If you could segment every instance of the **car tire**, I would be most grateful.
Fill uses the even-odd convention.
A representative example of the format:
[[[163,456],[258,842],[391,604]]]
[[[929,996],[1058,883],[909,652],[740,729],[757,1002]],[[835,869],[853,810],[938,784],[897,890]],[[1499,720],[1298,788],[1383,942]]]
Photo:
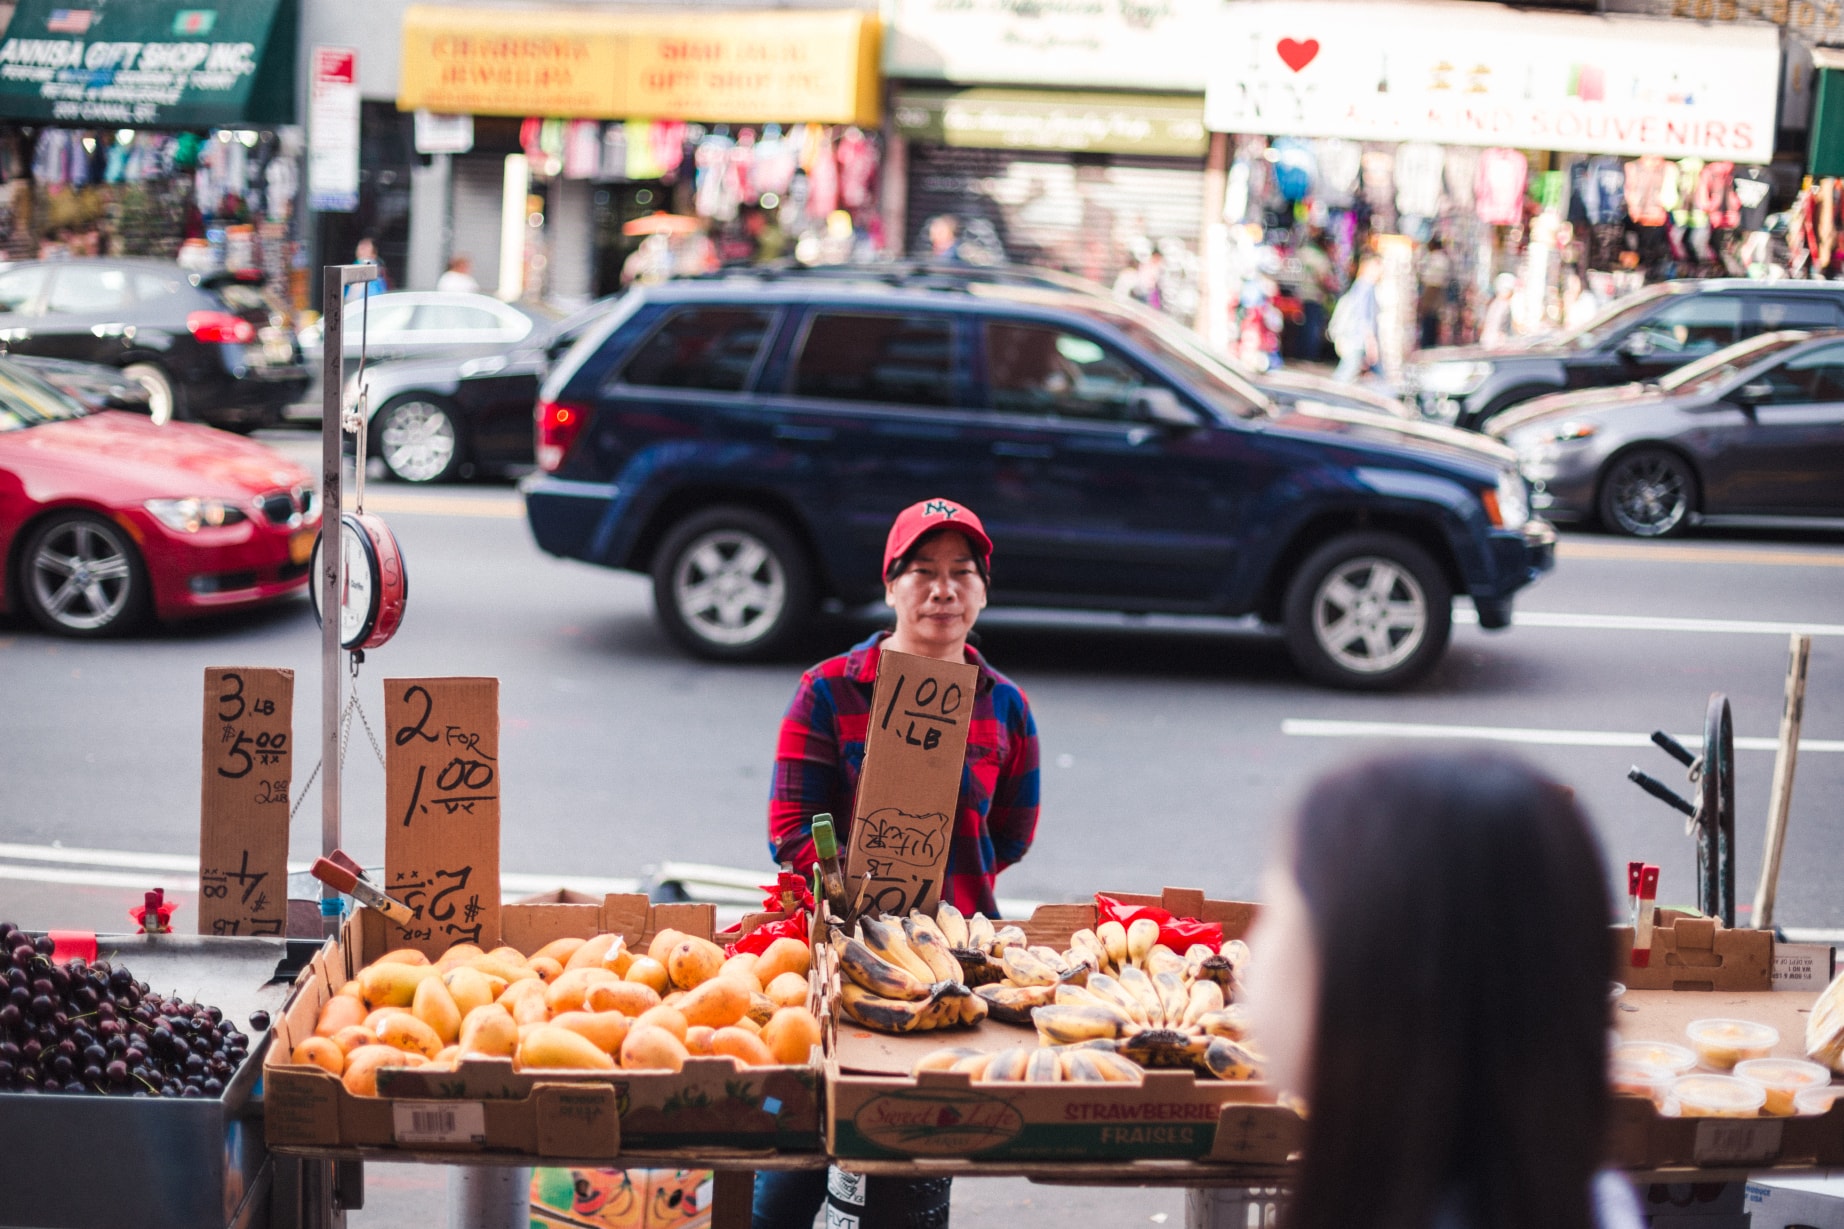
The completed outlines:
[[[1688,463],[1675,453],[1655,448],[1641,448],[1617,456],[1603,471],[1596,508],[1602,526],[1614,532],[1642,538],[1662,538],[1677,535],[1687,527],[1695,510],[1698,492],[1696,478]]]
[[[663,628],[678,645],[696,656],[716,660],[754,660],[771,657],[785,649],[810,615],[814,599],[812,566],[803,547],[780,521],[749,508],[719,507],[697,512],[670,528],[656,553],[652,572],[656,612]]]
[[[418,484],[440,483],[452,479],[463,461],[464,443],[457,417],[451,405],[436,397],[414,395],[392,400],[378,411],[374,436],[376,452],[389,474],[398,480]]]
[[[33,619],[48,631],[73,637],[99,638],[124,634],[143,622],[149,606],[149,582],[144,564],[130,536],[120,525],[98,514],[66,511],[52,516],[31,529],[20,557],[19,574],[21,600]]]
[[[148,392],[150,417],[157,426],[184,418],[183,396],[168,374],[158,365],[147,361],[128,365],[122,369],[123,377],[141,386]]]
[[[1442,569],[1424,549],[1406,538],[1386,532],[1359,532],[1336,537],[1314,550],[1290,579],[1284,601],[1284,629],[1289,652],[1302,673],[1317,683],[1345,689],[1380,691],[1405,686],[1426,672],[1443,654],[1451,632],[1452,589]]]

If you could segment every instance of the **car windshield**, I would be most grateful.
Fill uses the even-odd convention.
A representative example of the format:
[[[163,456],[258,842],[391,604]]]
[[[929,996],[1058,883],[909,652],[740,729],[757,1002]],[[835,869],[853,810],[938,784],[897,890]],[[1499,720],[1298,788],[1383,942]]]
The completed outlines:
[[[1584,350],[1596,349],[1623,332],[1649,310],[1660,298],[1674,293],[1667,289],[1662,288],[1614,300],[1584,324],[1557,337],[1552,344],[1561,348]]]
[[[1811,334],[1801,332],[1765,334],[1722,349],[1667,374],[1657,381],[1658,387],[1669,392],[1696,393],[1712,391],[1728,382],[1741,372],[1766,358],[1805,342]]]
[[[84,406],[12,363],[0,361],[0,432],[14,431],[50,422],[80,418],[89,413]]]
[[[1209,353],[1201,341],[1183,327],[1145,311],[1091,300],[1071,301],[1073,296],[1059,293],[1043,295],[1041,301],[1071,310],[1097,323],[1116,329],[1183,376],[1187,389],[1230,418],[1253,419],[1272,415],[1272,406],[1266,395],[1251,385],[1240,374]],[[1039,297],[1017,287],[1005,287],[1003,297],[1016,300],[1024,297],[1037,302]],[[969,289],[979,293],[986,288],[972,285]]]

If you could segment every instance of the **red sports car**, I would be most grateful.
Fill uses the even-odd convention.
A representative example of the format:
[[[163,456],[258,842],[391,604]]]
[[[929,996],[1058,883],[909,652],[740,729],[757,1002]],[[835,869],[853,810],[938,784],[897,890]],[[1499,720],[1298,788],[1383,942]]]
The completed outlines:
[[[24,610],[53,633],[91,637],[124,633],[148,616],[175,618],[267,602],[304,589],[320,515],[312,475],[260,443],[211,428],[178,422],[157,426],[146,416],[87,408],[9,360],[0,360],[0,592],[0,610]]]

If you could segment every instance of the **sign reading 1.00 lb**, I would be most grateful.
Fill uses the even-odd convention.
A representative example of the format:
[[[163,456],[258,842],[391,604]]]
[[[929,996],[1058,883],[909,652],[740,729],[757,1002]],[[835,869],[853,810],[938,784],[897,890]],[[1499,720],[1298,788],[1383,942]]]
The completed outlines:
[[[978,675],[978,667],[884,650],[880,654],[863,765],[852,820],[847,861],[847,895],[855,900],[862,892],[872,911],[901,916],[916,908],[932,913],[938,902],[957,810]]]

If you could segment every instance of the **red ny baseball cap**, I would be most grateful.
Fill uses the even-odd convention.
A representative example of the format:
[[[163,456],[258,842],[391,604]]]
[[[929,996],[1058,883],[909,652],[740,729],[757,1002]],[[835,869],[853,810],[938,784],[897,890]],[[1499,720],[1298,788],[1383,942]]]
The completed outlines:
[[[952,501],[936,498],[919,502],[903,510],[896,518],[889,532],[884,555],[883,574],[887,579],[892,564],[908,552],[923,535],[938,529],[953,529],[963,533],[977,553],[983,569],[989,569],[992,543],[979,518],[970,508]]]

